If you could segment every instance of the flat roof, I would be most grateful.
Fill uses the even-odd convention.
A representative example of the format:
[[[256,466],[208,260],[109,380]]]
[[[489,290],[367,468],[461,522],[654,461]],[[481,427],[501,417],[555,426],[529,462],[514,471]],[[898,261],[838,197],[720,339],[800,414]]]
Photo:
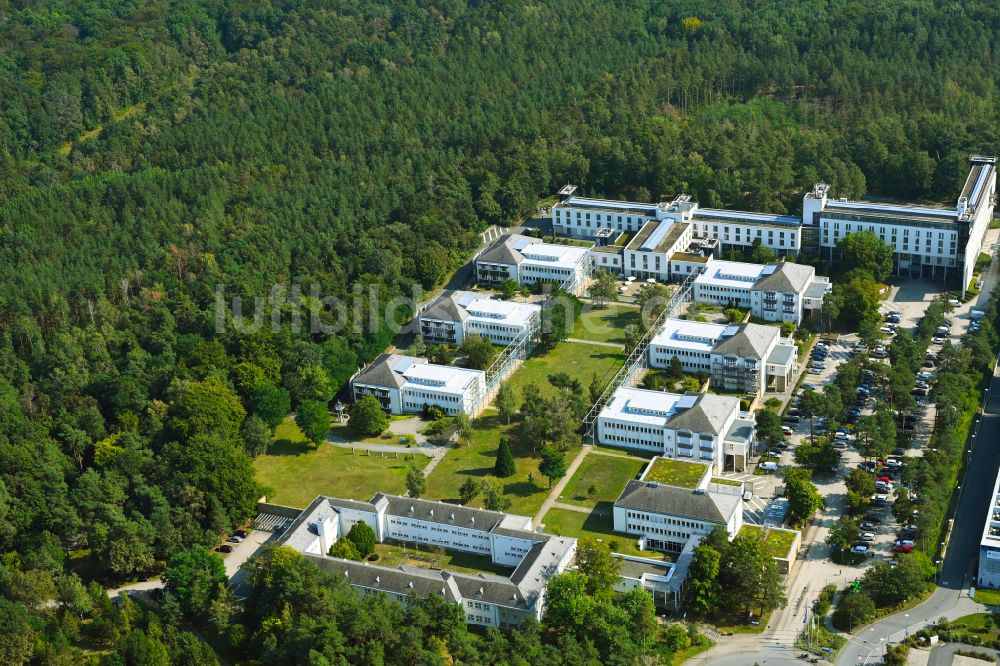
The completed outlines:
[[[660,427],[665,427],[670,417],[680,410],[689,408],[695,404],[697,395],[686,395],[641,389],[619,388],[614,394],[610,402],[600,413],[600,417],[622,420]]]
[[[766,361],[767,364],[785,366],[797,356],[797,349],[794,344],[778,343]]]
[[[728,327],[727,325],[668,318],[659,331],[651,340],[650,345],[700,352],[710,353],[721,338]]]
[[[985,524],[981,541],[981,545],[996,548],[1000,548],[1000,474],[999,472],[996,479],[985,519]],[[996,534],[991,533],[991,530],[997,530]]]
[[[657,209],[657,204],[650,203],[610,200],[585,197],[572,196],[564,202],[560,202],[555,206],[562,207],[572,207],[586,209],[599,209],[627,213],[645,215],[654,215]]]
[[[483,371],[425,363],[419,363],[411,365],[401,372],[409,384],[428,387],[438,392],[452,392],[458,394],[463,394],[467,388],[485,374]]]
[[[802,222],[801,218],[795,216],[753,212],[733,210],[699,208],[695,211],[694,218],[720,219],[738,221],[745,221],[756,224],[769,224],[781,226],[800,226]]]
[[[467,322],[494,323],[500,322],[515,325],[524,325],[541,311],[541,306],[534,304],[511,301],[478,298],[465,307],[469,315]]]
[[[705,269],[695,280],[695,284],[701,284],[719,286],[734,289],[745,289],[749,290],[764,273],[768,265],[726,261],[713,259],[707,263]]]
[[[956,221],[958,213],[956,208],[920,206],[892,203],[886,203],[863,201],[828,200],[825,210],[864,213],[886,216],[893,216],[903,218],[922,218],[932,221],[941,222]]]
[[[518,249],[524,258],[524,264],[543,267],[575,268],[589,252],[589,248],[559,244],[537,243]]]

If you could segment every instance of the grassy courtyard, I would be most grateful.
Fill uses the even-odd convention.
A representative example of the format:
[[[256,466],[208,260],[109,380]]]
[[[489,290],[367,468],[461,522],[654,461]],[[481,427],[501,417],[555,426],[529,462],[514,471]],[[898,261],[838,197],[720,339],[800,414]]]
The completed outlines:
[[[547,377],[552,374],[564,372],[579,380],[585,388],[589,386],[594,373],[608,381],[624,363],[624,353],[609,347],[598,346],[581,343],[561,342],[548,352],[539,350],[522,365],[510,379],[511,385],[520,392],[526,384],[533,382],[537,384],[542,394],[548,396],[556,391],[548,382]]]
[[[636,538],[626,535],[613,532],[612,502],[599,502],[594,511],[587,513],[557,508],[550,509],[543,517],[544,531],[553,534],[578,538],[591,537],[608,543],[614,552],[656,560],[672,560],[666,553],[650,550],[640,551],[636,546]]]
[[[549,491],[546,480],[538,471],[540,459],[534,452],[521,446],[514,427],[502,423],[495,412],[489,411],[474,421],[475,430],[471,442],[451,450],[429,475],[425,498],[459,502],[459,488],[468,478],[479,478],[493,473],[500,437],[506,434],[515,458],[516,472],[513,476],[503,479],[506,494],[513,502],[508,512],[532,516],[538,511]],[[482,505],[481,498],[476,497],[470,505],[478,507]],[[574,452],[567,452],[568,459]]]
[[[765,534],[765,547],[771,557],[775,557],[782,558],[787,557],[795,539],[795,534],[793,531],[781,529],[766,529],[756,525],[744,524],[741,529],[741,533],[759,532]]]
[[[608,303],[604,308],[597,308],[589,304],[578,319],[570,337],[574,338],[619,344],[625,345],[624,328],[630,324],[638,324],[640,320],[640,312],[637,307],[625,305],[618,303]]]
[[[702,464],[670,459],[660,458],[655,461],[643,480],[661,483],[668,485],[687,488],[695,488],[706,472],[707,466]]]
[[[617,499],[627,482],[636,477],[646,463],[645,461],[621,457],[614,457],[591,453],[583,461],[577,471],[567,484],[563,492],[561,501],[592,508],[599,502],[612,502]]]
[[[290,418],[276,428],[275,441],[267,453],[253,461],[258,481],[269,489],[267,496],[270,502],[303,508],[318,495],[322,494],[351,499],[368,500],[377,492],[405,494],[405,473],[410,464],[422,470],[431,459],[421,454],[413,454],[410,458],[355,455],[350,450],[324,444],[317,448],[308,443],[299,429]]]
[[[506,576],[510,575],[512,569],[494,564],[489,556],[455,550],[432,547],[425,544],[413,544],[381,543],[375,545],[375,552],[378,557],[377,564],[392,567],[401,565],[424,568],[443,569],[469,573],[478,573],[483,572]]]

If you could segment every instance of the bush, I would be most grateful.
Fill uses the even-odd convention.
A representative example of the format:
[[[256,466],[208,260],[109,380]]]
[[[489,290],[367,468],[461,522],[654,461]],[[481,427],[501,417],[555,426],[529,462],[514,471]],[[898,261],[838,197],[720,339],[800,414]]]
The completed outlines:
[[[373,395],[365,395],[350,407],[350,424],[356,431],[365,435],[372,436],[381,434],[389,425],[389,418],[383,410],[378,400]]]
[[[846,593],[836,608],[833,615],[833,625],[839,629],[850,632],[875,618],[876,612],[875,602],[864,592]]]

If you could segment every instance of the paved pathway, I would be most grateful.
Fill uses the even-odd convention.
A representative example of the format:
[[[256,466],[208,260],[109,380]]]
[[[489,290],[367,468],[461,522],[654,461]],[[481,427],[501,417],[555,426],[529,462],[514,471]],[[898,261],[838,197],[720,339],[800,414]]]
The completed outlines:
[[[575,343],[586,344],[597,346],[613,348],[620,351],[624,349],[624,345],[620,344],[601,341],[588,340],[576,338],[567,338],[566,341]]]
[[[593,449],[593,445],[583,445],[580,451],[568,467],[566,473],[557,483],[552,489],[539,510],[535,515],[533,522],[536,527],[542,524],[542,521],[545,515],[557,502],[559,497],[570,480],[576,472],[584,459]]]
[[[552,508],[556,508],[588,514],[597,513],[599,514],[603,512],[599,512],[594,509],[558,501],[553,503]]]
[[[423,470],[423,474],[426,478],[446,455],[450,447],[432,444],[428,441],[426,437],[418,432],[419,428],[423,427],[423,422],[415,417],[411,419],[395,420],[391,422],[388,431],[396,436],[412,435],[417,443],[416,447],[403,445],[359,442],[331,435],[327,437],[328,443],[339,448],[366,451],[372,453],[411,454],[419,454],[432,458]]]

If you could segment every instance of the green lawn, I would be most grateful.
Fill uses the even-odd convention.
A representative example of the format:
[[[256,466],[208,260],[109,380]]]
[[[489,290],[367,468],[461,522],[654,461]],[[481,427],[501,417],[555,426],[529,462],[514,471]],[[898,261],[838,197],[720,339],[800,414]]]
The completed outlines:
[[[636,477],[646,463],[641,460],[594,454],[590,454],[583,461],[577,471],[567,484],[562,495],[562,501],[592,508],[599,502],[612,502],[617,499],[627,482]],[[588,490],[594,486],[595,492],[591,495]]]
[[[977,588],[975,592],[974,600],[979,603],[990,606],[1000,606],[1000,591],[996,590]]]
[[[640,551],[636,546],[636,537],[613,532],[612,509],[612,502],[600,502],[592,513],[584,513],[565,509],[553,508],[546,513],[543,520],[544,526],[543,531],[553,534],[578,538],[588,536],[608,542],[614,552],[656,560],[673,560],[668,554],[650,550]]]
[[[735,480],[719,478],[714,477],[709,480],[713,483],[738,487],[742,487],[744,483]]]
[[[267,454],[259,456],[254,462],[258,481],[269,488],[268,501],[297,507],[305,507],[318,495],[323,494],[350,499],[368,500],[377,492],[405,494],[405,475],[408,464],[423,469],[431,459],[421,454],[413,454],[409,459],[389,457],[355,455],[349,450],[325,444],[317,448],[306,442],[301,432],[290,418],[276,428],[274,443]]]
[[[437,548],[416,544],[379,543],[375,547],[375,552],[378,556],[377,564],[390,567],[402,565],[425,568],[448,569],[461,572],[474,573],[483,572],[506,576],[511,575],[512,569],[494,564],[489,556],[454,550]]]
[[[608,303],[604,308],[598,308],[588,305],[580,316],[570,337],[581,339],[625,344],[624,329],[626,325],[640,323],[640,312],[638,308],[615,303]]]
[[[670,459],[660,458],[655,461],[643,480],[661,483],[668,485],[687,488],[695,488],[706,472],[707,466],[702,464]]]
[[[335,423],[331,426],[330,435],[335,438],[340,440],[362,444],[374,444],[401,445],[400,437],[387,431],[380,435],[374,437],[365,435],[358,432],[349,425],[340,425]],[[277,430],[279,431],[285,426],[284,422]],[[275,439],[279,438],[277,431]],[[393,420],[399,420],[395,416]]]
[[[590,385],[594,372],[606,381],[610,381],[611,377],[624,363],[624,353],[611,348],[579,343],[561,342],[548,352],[537,350],[513,375],[510,380],[511,385],[520,392],[526,384],[533,382],[537,384],[543,395],[551,395],[555,390],[548,382],[548,376],[560,372],[565,372],[580,381],[586,389]]]
[[[765,546],[771,556],[780,558],[787,557],[795,539],[795,535],[792,531],[780,529],[771,529],[766,531],[761,527],[756,525],[744,524],[741,529],[741,533],[747,533],[754,531],[765,533]]]
[[[429,475],[425,498],[459,502],[459,488],[469,478],[477,478],[493,473],[500,436],[506,433],[515,458],[516,474],[503,480],[506,494],[512,501],[509,513],[532,516],[538,511],[549,491],[547,481],[538,471],[540,460],[532,451],[521,447],[515,428],[511,428],[501,423],[495,412],[489,411],[474,421],[475,430],[471,443],[452,449]],[[472,501],[471,506],[481,506],[481,497]],[[567,460],[571,460],[576,451],[566,453]],[[528,481],[529,474],[533,476],[533,481]]]

